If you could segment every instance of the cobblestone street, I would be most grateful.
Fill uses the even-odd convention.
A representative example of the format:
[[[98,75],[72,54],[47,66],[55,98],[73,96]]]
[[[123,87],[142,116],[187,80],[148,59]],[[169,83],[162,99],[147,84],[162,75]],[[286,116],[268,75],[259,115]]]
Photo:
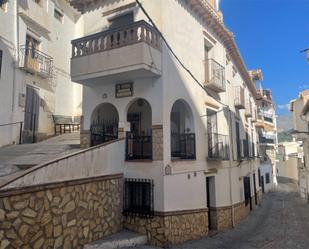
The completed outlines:
[[[254,249],[258,248],[265,249],[304,249],[309,248],[309,205],[300,199],[293,185],[285,184],[279,187],[278,191],[269,193],[264,196],[262,206],[255,209],[248,218],[244,220],[241,224],[234,229],[229,231],[219,233],[212,236],[196,241],[192,241],[172,248],[177,249]],[[156,249],[153,247],[142,247],[138,249]]]

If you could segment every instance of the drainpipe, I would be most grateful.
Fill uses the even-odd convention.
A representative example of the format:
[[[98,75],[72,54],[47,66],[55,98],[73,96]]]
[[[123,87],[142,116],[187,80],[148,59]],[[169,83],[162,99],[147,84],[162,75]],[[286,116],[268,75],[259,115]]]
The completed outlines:
[[[229,158],[229,180],[230,198],[231,210],[232,224],[232,228],[236,227],[235,226],[234,208],[233,203],[232,178],[232,168],[234,152],[233,147],[233,141],[232,137],[233,133],[232,126],[232,116],[231,111],[228,106],[227,108],[228,112],[228,118],[229,130],[230,136],[229,134],[230,150],[230,154],[231,154]]]

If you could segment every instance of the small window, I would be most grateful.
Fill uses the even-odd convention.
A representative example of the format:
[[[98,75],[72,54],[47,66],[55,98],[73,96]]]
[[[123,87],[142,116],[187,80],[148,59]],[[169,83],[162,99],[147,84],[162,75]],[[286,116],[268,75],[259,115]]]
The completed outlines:
[[[1,76],[2,62],[2,56],[3,58],[2,54],[3,56],[3,52],[1,49],[0,51],[0,78]]]
[[[8,4],[8,0],[0,0],[0,9],[4,11],[5,12],[7,12]]]
[[[56,9],[54,11],[54,17],[59,21],[62,23],[63,23],[64,17],[64,16],[61,11],[60,11]]]
[[[109,25],[110,29],[120,28],[121,27],[125,26],[134,22],[134,19],[133,12],[131,12],[126,14],[118,16],[117,16],[113,18],[109,19]]]
[[[271,174],[267,173],[265,175],[266,180],[265,178],[266,184],[268,184],[270,183],[270,175]]]
[[[153,217],[154,213],[154,204],[153,206],[154,201],[153,188],[153,180],[149,179],[125,179],[124,200],[124,208],[123,212],[125,216],[137,216],[147,218]]]

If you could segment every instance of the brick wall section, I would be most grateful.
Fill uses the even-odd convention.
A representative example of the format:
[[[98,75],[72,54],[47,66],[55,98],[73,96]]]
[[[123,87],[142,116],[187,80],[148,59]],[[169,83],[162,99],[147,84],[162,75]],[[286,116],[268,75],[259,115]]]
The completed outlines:
[[[116,175],[114,176],[101,177],[89,179],[32,187],[23,189],[0,192],[0,248],[27,248],[31,249],[46,248],[61,248],[65,249],[74,248],[83,248],[83,245],[90,242],[119,231],[122,229],[122,190],[123,180],[122,175]]]
[[[176,212],[164,213],[157,215],[151,219],[145,219],[137,217],[124,217],[124,227],[130,230],[138,232],[147,235],[150,244],[163,247],[167,247],[171,245],[182,243],[189,240],[200,239],[208,234],[208,214],[207,210],[192,210],[194,211],[182,212]]]

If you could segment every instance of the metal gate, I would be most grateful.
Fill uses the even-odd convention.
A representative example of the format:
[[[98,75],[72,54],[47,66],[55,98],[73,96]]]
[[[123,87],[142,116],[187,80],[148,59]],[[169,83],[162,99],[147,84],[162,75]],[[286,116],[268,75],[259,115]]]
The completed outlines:
[[[97,121],[93,122],[90,129],[91,135],[91,146],[95,146],[101,144],[114,140],[118,139],[118,120],[114,119],[116,120],[109,120]]]
[[[30,86],[27,86],[26,93],[26,100],[25,109],[24,122],[23,139],[23,143],[35,143],[37,140],[38,123],[39,117],[39,113],[40,99],[38,91],[34,88]]]

